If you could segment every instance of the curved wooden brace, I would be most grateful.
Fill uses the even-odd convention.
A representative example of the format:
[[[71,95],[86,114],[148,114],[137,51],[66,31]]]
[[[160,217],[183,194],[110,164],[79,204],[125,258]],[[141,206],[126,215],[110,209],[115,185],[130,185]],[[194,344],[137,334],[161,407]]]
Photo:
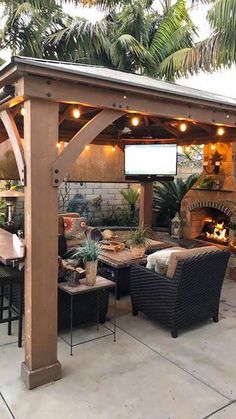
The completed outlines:
[[[25,169],[24,152],[23,147],[17,126],[11,113],[9,110],[4,110],[0,112],[0,117],[4,125],[11,143],[15,157],[19,173],[20,181],[23,186],[25,183]]]
[[[108,109],[103,109],[93,118],[76,133],[70,142],[65,149],[61,152],[53,166],[53,185],[58,186],[63,180],[69,167],[75,162],[79,155],[83,150],[85,146],[93,141],[99,133],[100,133],[108,126],[113,122],[126,113],[118,110]]]

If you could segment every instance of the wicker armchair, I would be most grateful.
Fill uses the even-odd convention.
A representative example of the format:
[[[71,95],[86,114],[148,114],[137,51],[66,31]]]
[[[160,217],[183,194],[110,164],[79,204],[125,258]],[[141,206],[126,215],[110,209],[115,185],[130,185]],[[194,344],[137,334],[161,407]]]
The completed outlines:
[[[151,318],[158,321],[171,330],[171,336],[175,339],[178,335],[178,330],[196,323],[212,318],[214,322],[218,322],[218,314],[220,295],[223,282],[230,254],[228,251],[217,251],[213,253],[205,253],[187,258],[178,262],[175,272],[174,277],[170,279],[138,265],[134,265],[131,270],[130,289],[133,315],[137,315],[140,310]]]

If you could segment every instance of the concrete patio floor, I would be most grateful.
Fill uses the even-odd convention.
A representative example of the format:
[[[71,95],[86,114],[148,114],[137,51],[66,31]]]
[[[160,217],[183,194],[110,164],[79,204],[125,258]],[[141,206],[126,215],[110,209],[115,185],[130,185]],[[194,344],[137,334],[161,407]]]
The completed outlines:
[[[167,331],[141,314],[136,317],[132,317],[129,297],[123,297],[118,303],[118,327],[117,340],[115,344],[111,336],[82,345],[74,348],[74,356],[69,356],[69,348],[62,339],[58,338],[59,359],[63,366],[63,380],[30,391],[26,390],[20,378],[20,364],[24,357],[23,349],[17,349],[16,332],[10,338],[6,334],[6,326],[1,324],[0,331],[0,419],[81,419],[201,419],[205,418],[222,419],[236,419],[236,369],[235,358],[236,336],[236,282],[225,282],[220,309],[220,322],[216,324],[210,321],[202,325],[181,333],[177,339],[172,339]],[[84,328],[76,331],[82,339],[90,336],[94,331],[90,328]]]

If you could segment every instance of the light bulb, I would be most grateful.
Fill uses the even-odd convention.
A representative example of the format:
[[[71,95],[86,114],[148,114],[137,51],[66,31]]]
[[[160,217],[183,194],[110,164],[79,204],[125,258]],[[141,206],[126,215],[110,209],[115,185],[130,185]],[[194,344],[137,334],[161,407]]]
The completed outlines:
[[[115,146],[112,146],[112,151],[115,152]]]
[[[90,146],[88,145],[86,145],[85,148],[85,150],[89,150]]]
[[[74,118],[77,119],[80,117],[81,113],[79,109],[80,108],[75,107],[72,112]]]
[[[217,133],[220,137],[221,136],[225,133],[225,131],[223,127],[221,127],[217,129]]]
[[[57,142],[56,146],[59,150],[61,146],[61,143],[59,142]]]
[[[20,112],[21,115],[24,116],[25,116],[26,112],[24,107],[21,107]]]
[[[212,150],[215,150],[216,147],[215,144],[212,144],[211,147]]]
[[[131,120],[131,124],[134,126],[138,126],[140,122],[139,118],[137,117],[132,117]]]
[[[181,132],[185,132],[187,129],[187,124],[185,123],[181,123],[179,127],[179,128]]]

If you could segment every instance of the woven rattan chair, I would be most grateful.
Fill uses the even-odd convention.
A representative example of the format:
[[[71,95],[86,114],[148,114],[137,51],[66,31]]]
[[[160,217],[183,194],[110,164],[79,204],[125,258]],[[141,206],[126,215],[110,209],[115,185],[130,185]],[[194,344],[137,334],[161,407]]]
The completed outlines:
[[[211,253],[204,253],[187,258],[178,262],[173,279],[169,279],[165,276],[156,273],[138,265],[134,265],[131,270],[130,289],[133,315],[137,315],[139,311],[144,313],[151,318],[159,322],[171,330],[171,336],[175,339],[178,335],[178,330],[199,322],[212,318],[214,322],[218,322],[218,315],[220,295],[230,253],[227,251],[219,251]]]

